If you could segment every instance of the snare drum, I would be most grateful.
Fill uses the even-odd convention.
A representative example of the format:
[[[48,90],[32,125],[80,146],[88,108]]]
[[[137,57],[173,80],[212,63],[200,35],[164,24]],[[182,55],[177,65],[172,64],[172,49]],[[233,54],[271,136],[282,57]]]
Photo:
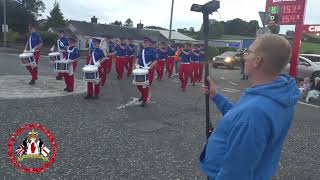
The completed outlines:
[[[54,53],[49,53],[48,56],[49,56],[49,60],[52,62],[61,60],[62,58],[61,57],[61,53],[59,52],[52,52]]]
[[[133,84],[136,85],[149,85],[149,78],[148,73],[150,72],[146,69],[136,69],[134,70],[133,71],[133,77],[134,75]]]
[[[99,82],[100,78],[99,76],[98,67],[93,65],[86,65],[86,66],[82,68],[83,74],[83,79],[88,82],[95,82],[95,83]]]
[[[70,61],[68,60],[62,59],[64,60],[60,60],[56,61],[55,62],[54,70],[59,73],[68,73],[70,70]]]
[[[34,54],[32,53],[24,53],[19,55],[19,59],[21,60],[21,64],[25,66],[27,66],[34,65],[35,63]]]

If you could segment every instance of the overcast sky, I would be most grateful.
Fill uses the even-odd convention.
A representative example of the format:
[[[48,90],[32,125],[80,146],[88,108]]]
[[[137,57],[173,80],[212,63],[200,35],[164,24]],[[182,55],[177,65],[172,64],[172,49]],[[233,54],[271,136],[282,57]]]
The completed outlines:
[[[172,0],[57,0],[60,4],[60,6],[65,18],[70,20],[89,21],[92,16],[96,16],[99,23],[109,23],[119,19],[123,24],[127,18],[132,18],[135,27],[140,20],[146,26],[154,25],[163,27],[169,29],[170,13]],[[215,13],[209,18],[224,21],[239,18],[243,19],[247,21],[254,20],[258,20],[260,24],[260,19],[258,13],[260,11],[264,11],[266,0],[220,0],[220,13]],[[173,29],[194,27],[197,30],[199,30],[202,22],[202,15],[199,13],[191,12],[190,8],[193,3],[200,4],[204,4],[210,0],[175,0],[174,4]],[[308,0],[305,24],[320,24],[320,14],[319,10],[320,4],[320,0]],[[54,0],[44,0],[46,7],[43,17],[46,17],[49,13],[53,6]],[[282,29],[286,29],[289,27],[285,27]]]

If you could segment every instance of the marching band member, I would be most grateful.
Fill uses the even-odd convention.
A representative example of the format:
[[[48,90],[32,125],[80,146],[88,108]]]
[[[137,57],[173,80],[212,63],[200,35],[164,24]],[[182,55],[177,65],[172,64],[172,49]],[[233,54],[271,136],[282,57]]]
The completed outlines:
[[[135,57],[134,55],[136,47],[133,43],[133,38],[128,38],[128,42],[129,40],[127,47],[128,51],[127,49],[128,62],[125,67],[126,67],[127,71],[128,71],[127,75],[128,77],[132,75],[133,65],[135,60],[134,57]]]
[[[38,70],[37,66],[39,61],[40,55],[40,49],[42,48],[43,44],[42,39],[39,33],[36,32],[36,25],[35,23],[31,23],[28,27],[30,34],[28,42],[26,44],[24,52],[27,52],[27,49],[33,53],[36,64],[32,66],[28,66],[26,67],[30,73],[32,77],[32,79],[29,83],[30,85],[34,85],[36,80],[38,79],[37,73],[38,75]]]
[[[93,40],[92,39],[94,38],[91,38],[88,43],[88,52],[86,58],[86,64],[89,64],[91,57],[92,53],[94,50],[95,49],[93,44]]]
[[[200,51],[196,45],[194,45],[191,56],[191,63],[192,69],[191,73],[192,77],[192,83],[194,87],[196,85],[194,84],[198,81],[199,77],[199,65],[200,55]]]
[[[205,50],[203,45],[200,45],[199,52],[200,50],[199,55],[200,53],[199,65],[198,80],[199,84],[202,80],[203,74],[204,64],[206,63],[205,54]]]
[[[191,57],[191,53],[192,53],[190,49],[191,47],[190,43],[186,43],[184,48],[181,49],[181,61],[179,71],[179,75],[181,83],[181,88],[183,92],[187,89],[186,88],[188,81],[188,77],[190,76],[192,68],[190,62]]]
[[[151,42],[150,47],[152,51],[155,56],[155,57],[157,61],[157,56],[156,58],[157,52],[156,43],[158,42],[154,41],[151,40]],[[156,69],[156,65],[155,68],[152,74],[150,75],[149,76],[149,85],[151,86],[153,82],[154,78],[154,72]]]
[[[120,38],[120,40],[118,44],[117,44],[115,48],[116,54],[116,71],[118,76],[116,77],[120,80],[123,79],[123,74],[125,65],[127,62],[126,53],[127,55],[127,50],[126,45],[124,41],[124,38]]]
[[[68,41],[68,40],[65,36],[65,31],[61,29],[59,29],[57,33],[58,37],[57,43],[52,46],[53,47],[49,50],[54,53],[55,47],[56,44],[57,48],[58,52],[62,53],[62,58],[65,59],[67,55],[67,52],[64,50],[69,46]],[[56,76],[56,80],[62,80],[62,75],[63,77],[62,73],[58,73],[57,78]]]
[[[138,64],[139,68],[149,68],[149,81],[153,79],[155,68],[157,63],[156,59],[156,55],[151,47],[151,39],[147,37],[145,37],[143,43],[143,49],[140,50],[138,54]],[[152,86],[150,85],[145,87],[141,85],[138,85],[137,87],[141,95],[141,98],[138,100],[143,102],[142,103],[141,105],[143,108],[146,104],[149,96],[149,86]]]
[[[66,50],[67,55],[66,58],[66,59],[72,61],[70,62],[71,64],[70,71],[69,73],[65,73],[64,76],[66,87],[64,90],[68,92],[73,92],[74,88],[74,73],[76,69],[77,65],[77,62],[80,58],[80,52],[78,48],[76,46],[76,39],[72,37],[70,37],[68,42],[69,44],[69,45]]]
[[[157,49],[157,66],[156,64],[157,78],[160,82],[161,81],[163,77],[164,69],[165,64],[167,55],[166,46],[165,42],[161,42],[160,44],[161,44],[159,49]]]
[[[91,58],[89,64],[92,65],[98,66],[99,70],[99,72],[100,78],[103,70],[100,64],[101,62],[104,58],[104,54],[102,50],[99,47],[101,40],[94,38],[92,38],[93,46],[94,44],[94,49],[91,55]],[[86,95],[85,99],[98,99],[100,92],[100,81],[96,83],[95,83],[94,87],[92,82],[87,82],[87,97]],[[94,90],[95,97],[93,97],[93,92]]]
[[[173,71],[174,65],[174,57],[176,50],[174,43],[175,42],[171,42],[168,46],[167,51],[168,56],[167,54],[166,64],[166,68],[168,73],[169,78],[172,78]]]
[[[115,54],[115,44],[112,40],[112,37],[111,36],[107,36],[108,43],[109,49],[108,56],[106,61],[107,73],[108,75],[111,71],[112,67],[112,62],[114,58]]]
[[[105,58],[101,64],[101,65],[103,69],[101,79],[101,86],[105,86],[104,85],[106,81],[106,79],[108,68],[108,64],[107,64],[109,60],[108,57],[109,48],[108,41],[106,38],[108,36],[104,35],[99,46],[99,48],[103,51]]]

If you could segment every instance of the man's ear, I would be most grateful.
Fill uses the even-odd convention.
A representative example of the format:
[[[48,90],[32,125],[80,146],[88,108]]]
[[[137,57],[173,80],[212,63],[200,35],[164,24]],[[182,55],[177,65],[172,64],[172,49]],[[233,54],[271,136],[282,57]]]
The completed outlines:
[[[259,56],[257,56],[255,61],[254,62],[254,66],[255,68],[259,68],[262,67],[262,66],[264,62],[264,61],[263,57]]]

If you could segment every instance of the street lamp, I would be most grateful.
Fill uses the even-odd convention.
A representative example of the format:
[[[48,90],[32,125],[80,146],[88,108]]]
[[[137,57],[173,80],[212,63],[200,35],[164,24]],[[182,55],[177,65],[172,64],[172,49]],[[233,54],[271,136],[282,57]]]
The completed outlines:
[[[207,77],[209,74],[209,67],[208,60],[209,62],[208,53],[208,41],[209,21],[209,15],[216,11],[220,8],[220,1],[214,0],[211,1],[203,5],[195,4],[192,5],[191,10],[192,11],[197,12],[201,12],[203,15],[203,25],[204,39],[205,45],[204,43],[205,53],[205,57],[207,60],[206,64],[205,65],[205,85],[208,86],[209,86],[209,81],[208,83]],[[209,95],[207,94],[205,95],[206,113],[206,134],[207,138],[209,137],[212,131],[212,126],[210,122],[209,99]]]

